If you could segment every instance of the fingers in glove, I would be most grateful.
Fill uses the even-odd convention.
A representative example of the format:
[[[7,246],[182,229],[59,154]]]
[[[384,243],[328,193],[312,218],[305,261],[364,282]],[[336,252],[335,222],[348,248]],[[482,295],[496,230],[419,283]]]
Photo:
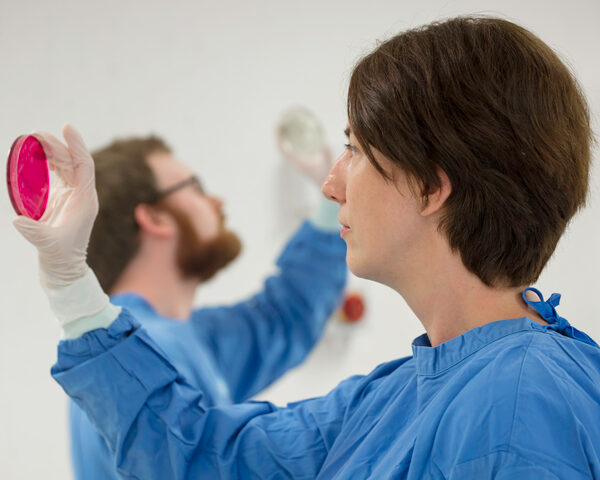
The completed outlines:
[[[13,225],[25,239],[38,248],[46,246],[49,242],[49,238],[47,228],[45,225],[30,218],[25,216],[20,216],[13,220]]]
[[[79,132],[71,124],[65,124],[62,131],[69,153],[74,160],[75,168],[75,179],[76,185],[82,187],[94,182],[94,165],[93,160]]]
[[[51,134],[44,132],[34,132],[33,134],[41,143],[47,158],[49,164],[52,170],[68,185],[74,185],[75,181],[75,169],[74,160],[71,156],[66,146],[59,140]]]

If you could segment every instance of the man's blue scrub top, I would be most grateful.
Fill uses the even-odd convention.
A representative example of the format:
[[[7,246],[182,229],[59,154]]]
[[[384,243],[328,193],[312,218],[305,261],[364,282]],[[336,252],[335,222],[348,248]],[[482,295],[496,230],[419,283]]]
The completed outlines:
[[[368,375],[350,377],[324,397],[306,400],[280,408],[264,401],[208,409],[203,392],[190,383],[125,309],[108,329],[95,330],[78,339],[60,342],[53,376],[90,417],[117,454],[118,465],[125,478],[148,479],[286,478],[305,479],[536,479],[600,479],[600,347],[556,313],[557,298],[553,295],[549,301],[533,304],[551,325],[543,325],[528,318],[500,320],[472,330],[433,348],[424,334],[413,342],[413,356],[382,364]]]
[[[264,290],[248,300],[231,306],[199,309],[194,311],[189,322],[182,323],[160,316],[144,298],[132,294],[118,295],[111,298],[112,303],[124,307],[137,318],[158,347],[195,388],[202,390],[204,406],[226,405],[247,400],[304,359],[321,335],[327,319],[340,302],[347,275],[345,259],[346,246],[337,233],[325,233],[306,222],[290,240],[278,260],[279,272],[265,281]],[[75,477],[79,480],[101,480],[118,479],[114,458],[104,440],[93,427],[85,414],[75,403],[71,401],[70,411],[71,449]]]

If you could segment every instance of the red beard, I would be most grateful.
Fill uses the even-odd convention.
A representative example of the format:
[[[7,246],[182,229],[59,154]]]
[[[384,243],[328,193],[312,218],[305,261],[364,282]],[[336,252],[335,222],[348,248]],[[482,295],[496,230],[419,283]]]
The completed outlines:
[[[193,225],[188,216],[179,210],[164,206],[163,208],[173,215],[179,229],[179,243],[177,247],[177,262],[181,272],[187,278],[195,278],[203,282],[211,278],[219,271],[229,264],[240,254],[242,246],[241,242],[237,235],[225,228],[225,218],[221,213],[220,230],[216,238],[207,241],[201,240],[194,229]]]

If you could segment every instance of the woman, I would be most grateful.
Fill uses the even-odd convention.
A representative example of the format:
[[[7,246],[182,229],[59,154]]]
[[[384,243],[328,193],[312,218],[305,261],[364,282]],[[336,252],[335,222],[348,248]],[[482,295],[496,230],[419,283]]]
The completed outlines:
[[[427,333],[413,341],[413,356],[382,364],[367,376],[350,377],[327,395],[279,408],[269,403],[250,403],[227,408],[204,408],[201,392],[191,387],[128,313],[107,305],[97,316],[91,307],[68,316],[63,311],[100,295],[81,259],[70,260],[68,254],[87,241],[77,234],[94,218],[93,201],[84,220],[55,226],[54,234],[32,222],[18,221],[18,227],[40,250],[43,279],[59,279],[47,288],[58,317],[86,325],[84,336],[61,343],[53,376],[87,413],[117,455],[118,468],[127,478],[570,478],[600,478],[600,347],[557,314],[558,295],[544,302],[538,291],[524,289],[538,278],[569,220],[585,202],[589,173],[591,132],[586,104],[570,72],[546,45],[529,32],[509,22],[490,18],[458,18],[403,33],[385,42],[358,63],[353,72],[348,95],[348,144],[323,186],[324,194],[340,204],[341,233],[347,244],[347,261],[354,274],[394,287],[416,313]],[[55,160],[82,172],[90,162],[80,137],[69,127],[64,131],[70,154],[54,142]],[[72,181],[77,193],[92,173]],[[54,248],[46,248],[40,231],[51,237]],[[81,190],[80,198],[93,198],[93,189]]]

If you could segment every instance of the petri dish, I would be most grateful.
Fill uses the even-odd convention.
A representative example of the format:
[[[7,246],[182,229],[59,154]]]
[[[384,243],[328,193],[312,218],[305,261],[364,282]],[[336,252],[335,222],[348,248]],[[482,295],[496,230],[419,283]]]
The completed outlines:
[[[17,214],[26,216],[35,220],[41,218],[47,207],[50,187],[50,179],[49,168],[46,155],[41,144],[38,139],[31,135],[24,135],[19,137],[12,143],[7,162],[7,183],[10,200]]]
[[[315,115],[309,110],[300,106],[295,106],[286,110],[281,116],[279,124],[281,139],[288,141],[294,153],[304,156],[309,155],[315,155],[323,150],[325,143],[325,138],[324,129],[321,123]]]

